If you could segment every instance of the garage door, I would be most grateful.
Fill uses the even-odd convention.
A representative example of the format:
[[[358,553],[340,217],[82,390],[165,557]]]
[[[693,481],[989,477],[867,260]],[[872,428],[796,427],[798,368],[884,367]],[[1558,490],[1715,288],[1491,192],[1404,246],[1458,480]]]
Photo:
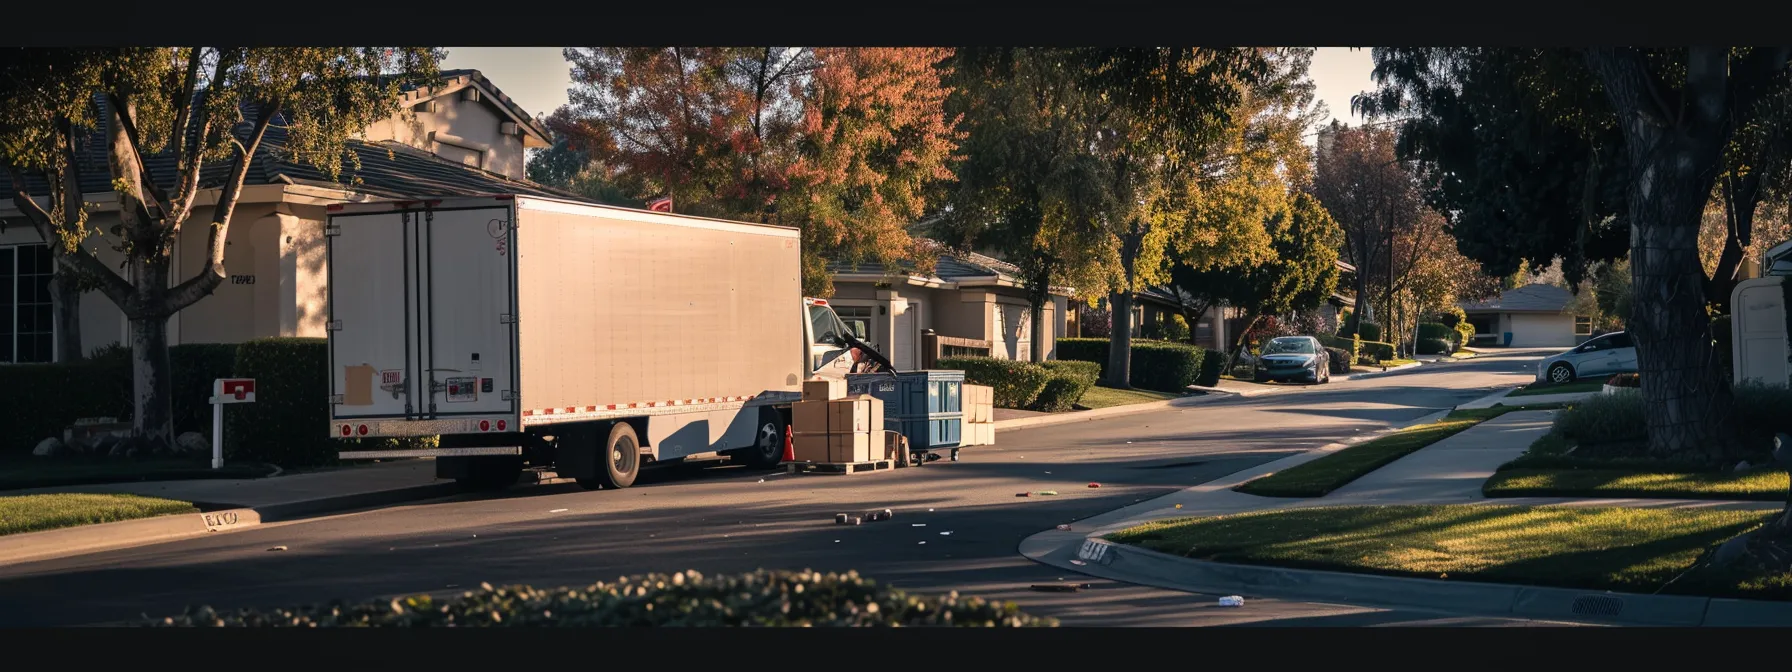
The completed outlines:
[[[1513,335],[1510,347],[1571,347],[1577,344],[1573,332],[1574,321],[1572,315],[1546,315],[1512,314],[1510,318],[1510,329]]]

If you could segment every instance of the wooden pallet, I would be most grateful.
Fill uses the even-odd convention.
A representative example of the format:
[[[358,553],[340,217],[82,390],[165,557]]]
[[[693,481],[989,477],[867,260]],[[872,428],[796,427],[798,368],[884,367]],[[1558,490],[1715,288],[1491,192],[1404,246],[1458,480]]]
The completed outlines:
[[[786,464],[787,473],[826,474],[846,475],[894,469],[895,463],[891,460],[876,460],[867,462],[849,463],[826,463],[796,462]]]

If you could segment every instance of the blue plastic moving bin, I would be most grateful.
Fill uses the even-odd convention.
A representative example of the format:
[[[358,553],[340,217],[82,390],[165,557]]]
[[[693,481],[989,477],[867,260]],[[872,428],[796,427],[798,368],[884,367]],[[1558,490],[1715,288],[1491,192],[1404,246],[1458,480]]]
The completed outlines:
[[[885,429],[898,432],[907,437],[911,450],[926,450],[958,447],[962,439],[962,387],[964,383],[964,372],[957,370],[929,370],[898,373],[849,374],[847,389],[849,395],[868,394],[884,402]]]

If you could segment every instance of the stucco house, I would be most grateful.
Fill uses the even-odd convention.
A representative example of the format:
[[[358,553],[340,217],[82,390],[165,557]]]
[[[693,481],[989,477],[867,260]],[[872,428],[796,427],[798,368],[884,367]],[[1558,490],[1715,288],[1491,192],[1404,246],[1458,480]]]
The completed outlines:
[[[1055,342],[1065,335],[1067,304],[1074,291],[1067,288],[1052,288],[1052,301],[1044,307],[1045,330],[1032,325],[1030,306],[1017,266],[974,252],[947,249],[923,238],[923,245],[935,245],[939,255],[932,273],[922,274],[909,267],[888,268],[878,263],[830,263],[836,293],[828,301],[843,321],[869,343],[886,354],[900,371],[924,367],[927,330],[949,342],[971,341],[985,344],[965,344],[972,349],[987,348],[990,356],[1031,362],[1033,338],[1043,338],[1046,359],[1055,359]]]
[[[1497,299],[1481,302],[1463,302],[1461,306],[1476,331],[1475,344],[1511,347],[1571,347],[1587,340],[1593,335],[1591,317],[1572,314],[1568,308],[1573,296],[1567,289],[1549,284],[1531,284],[1503,292]]]
[[[441,87],[404,92],[401,112],[368,128],[349,148],[361,165],[346,165],[339,181],[332,181],[312,167],[285,159],[282,125],[271,126],[252,164],[228,232],[225,263],[229,278],[210,296],[174,316],[169,323],[169,343],[229,343],[274,336],[324,337],[325,328],[324,222],[328,206],[344,203],[509,193],[580,198],[525,179],[525,149],[549,146],[548,131],[476,70],[443,71]],[[51,361],[54,357],[48,286],[50,268],[47,247],[9,199],[0,208],[0,363]],[[101,134],[82,152],[84,199],[98,205],[88,226],[103,233],[119,221]],[[92,291],[81,298],[82,347],[86,350],[128,341],[128,326],[121,313],[105,296]],[[174,283],[193,276],[202,266],[212,208],[203,194],[174,251]],[[115,268],[120,260],[109,235],[96,235],[84,245]],[[146,163],[161,184],[171,183],[176,168],[168,157],[152,157]],[[41,179],[28,178],[27,190],[38,197],[48,192]],[[206,180],[221,176],[224,166],[207,169]]]
[[[1240,308],[1223,304],[1209,308],[1195,323],[1190,323],[1192,343],[1203,348],[1224,350],[1231,346],[1231,340],[1238,330],[1245,327],[1246,312]],[[1182,313],[1178,299],[1163,287],[1152,287],[1135,293],[1131,326],[1132,337],[1142,337],[1143,325],[1164,322]],[[1341,310],[1354,304],[1354,299],[1344,294],[1335,292],[1316,309],[1326,333],[1335,333],[1339,327]],[[1340,259],[1335,266],[1344,274],[1354,273],[1356,268]],[[1340,281],[1340,286],[1345,286],[1346,282]]]

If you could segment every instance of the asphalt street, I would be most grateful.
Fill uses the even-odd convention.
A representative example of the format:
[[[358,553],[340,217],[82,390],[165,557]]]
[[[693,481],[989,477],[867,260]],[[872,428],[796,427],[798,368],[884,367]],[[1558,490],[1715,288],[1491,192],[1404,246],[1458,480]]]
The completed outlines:
[[[962,593],[1015,601],[1029,612],[1057,617],[1067,625],[1150,626],[1235,625],[1537,625],[1541,623],[1469,615],[1251,599],[1244,608],[1219,608],[1217,598],[1070,576],[1017,555],[1017,542],[1033,533],[1184,488],[1334,441],[1412,420],[1529,380],[1537,360],[1535,353],[1512,353],[1250,398],[1232,398],[1128,416],[1000,433],[996,446],[968,448],[960,462],[939,461],[921,468],[847,476],[751,472],[735,467],[681,468],[645,473],[633,489],[589,492],[568,484],[520,488],[495,496],[469,496],[284,523],[178,542],[0,568],[0,626],[107,624],[178,613],[189,605],[208,604],[221,609],[308,604],[426,592],[451,593],[481,584],[581,585],[629,574],[683,570],[722,573],[764,568],[853,571],[910,591]],[[894,520],[857,526],[835,525],[835,513],[894,509]],[[1029,585],[1061,579],[1093,582],[1093,588],[1075,593],[1034,592]],[[1016,497],[1050,489],[1059,494]]]

